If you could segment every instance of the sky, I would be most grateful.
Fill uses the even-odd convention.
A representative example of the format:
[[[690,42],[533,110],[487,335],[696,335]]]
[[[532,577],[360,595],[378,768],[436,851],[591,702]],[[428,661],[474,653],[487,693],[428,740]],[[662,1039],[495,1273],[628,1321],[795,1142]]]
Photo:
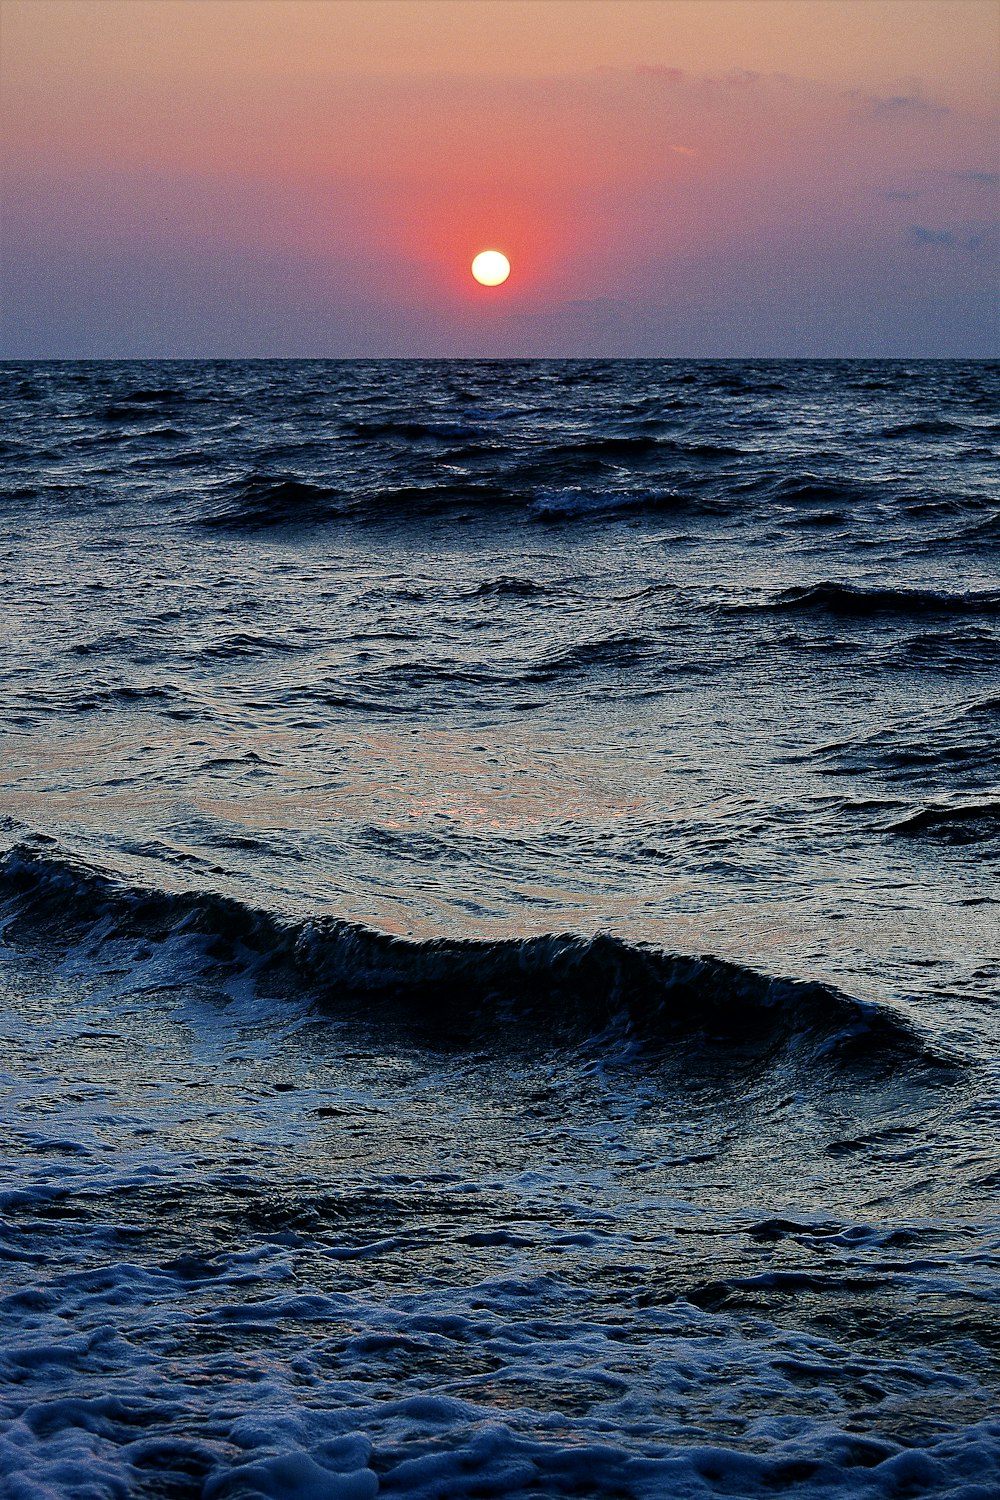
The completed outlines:
[[[0,358],[357,356],[994,357],[998,356],[998,75],[1000,7],[992,0],[0,0],[0,297]],[[482,248],[503,250],[513,270],[502,288],[479,288],[468,268]]]

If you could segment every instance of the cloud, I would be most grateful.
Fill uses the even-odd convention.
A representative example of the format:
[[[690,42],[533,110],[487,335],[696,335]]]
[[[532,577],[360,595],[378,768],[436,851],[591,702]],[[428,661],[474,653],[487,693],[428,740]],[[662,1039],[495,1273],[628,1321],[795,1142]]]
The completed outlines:
[[[862,109],[863,113],[871,118],[884,119],[914,117],[932,118],[951,114],[948,107],[926,98],[918,92],[885,96],[875,95],[859,90],[850,90],[843,96]]]
[[[679,68],[661,65],[641,64],[634,69],[635,73],[641,76],[651,76],[673,84],[678,84],[684,81],[686,76],[685,71]]]
[[[4,189],[9,325],[18,351],[135,352],[575,354],[923,352],[937,354],[984,349],[985,301],[992,293],[985,193],[995,182],[987,121],[957,103],[947,121],[916,80],[853,83],[771,73],[704,73],[648,64],[540,76],[404,73],[374,79],[322,70],[228,79],[224,92],[202,74],[153,94],[110,92],[97,110],[82,82],[57,119],[47,89],[21,114],[14,168],[25,190]],[[483,304],[467,285],[470,255],[497,237],[516,268],[504,306]]]
[[[911,243],[918,246],[945,245],[954,246],[957,242],[955,234],[949,230],[938,230],[916,225],[910,225],[908,229],[908,237]]]
[[[907,237],[911,245],[922,247],[948,247],[961,249],[974,254],[982,250],[992,251],[997,239],[997,226],[987,224],[974,227],[966,226],[960,231],[948,229],[935,229],[918,225],[910,225],[907,230]]]
[[[941,195],[950,184],[992,190],[1000,186],[1000,173],[988,170],[922,169],[916,174],[924,185],[908,189],[898,188],[885,189],[878,194],[883,200],[893,202],[909,202],[928,195]]]
[[[1000,173],[994,171],[978,170],[968,170],[964,171],[949,171],[936,174],[945,177],[951,181],[993,189],[1000,187]]]

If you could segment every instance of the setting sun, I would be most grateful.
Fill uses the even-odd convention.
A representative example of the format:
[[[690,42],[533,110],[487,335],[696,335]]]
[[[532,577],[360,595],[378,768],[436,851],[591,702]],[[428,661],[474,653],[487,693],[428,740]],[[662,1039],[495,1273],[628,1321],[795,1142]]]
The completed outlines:
[[[475,279],[484,286],[496,286],[502,284],[510,275],[510,264],[506,256],[496,250],[485,250],[476,255],[472,262],[471,270]]]

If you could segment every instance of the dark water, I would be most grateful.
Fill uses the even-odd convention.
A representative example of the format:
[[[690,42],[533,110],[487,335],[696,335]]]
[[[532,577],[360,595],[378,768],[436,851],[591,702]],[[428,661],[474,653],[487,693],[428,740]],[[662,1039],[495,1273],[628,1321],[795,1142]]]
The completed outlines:
[[[999,1492],[1000,996],[1000,618],[997,367],[962,363],[268,362],[0,366],[2,1083],[0,1494],[19,1500],[431,1497],[994,1496]]]

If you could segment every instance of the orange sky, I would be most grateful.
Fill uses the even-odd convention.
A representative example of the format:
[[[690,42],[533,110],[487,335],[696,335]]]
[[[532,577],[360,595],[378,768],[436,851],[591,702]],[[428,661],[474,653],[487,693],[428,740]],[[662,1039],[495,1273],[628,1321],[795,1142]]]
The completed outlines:
[[[207,78],[218,84],[241,77],[288,76],[309,72],[503,74],[530,77],[645,64],[677,67],[700,73],[746,68],[874,87],[920,77],[928,88],[982,107],[995,89],[998,12],[993,0],[621,0],[609,5],[597,0],[3,0],[5,70],[9,78],[86,78],[95,80]]]
[[[879,283],[884,323],[935,321],[982,320],[995,240],[997,7],[985,0],[408,0],[2,0],[2,93],[6,135],[5,217],[21,304],[69,297],[74,279],[110,308],[117,292],[137,338],[186,351],[207,310],[218,352],[243,352],[250,323],[237,291],[253,288],[263,328],[314,328],[321,347],[273,352],[369,352],[423,338],[429,352],[505,352],[610,336],[626,344],[643,322],[691,342],[698,315],[716,342],[739,324],[740,305],[761,308],[792,280],[792,329],[826,296],[849,303]],[[467,276],[472,253],[490,243],[508,252],[515,270],[502,292],[485,294]],[[16,349],[40,335],[41,309],[14,331]],[[609,303],[621,303],[618,331],[608,334]]]

